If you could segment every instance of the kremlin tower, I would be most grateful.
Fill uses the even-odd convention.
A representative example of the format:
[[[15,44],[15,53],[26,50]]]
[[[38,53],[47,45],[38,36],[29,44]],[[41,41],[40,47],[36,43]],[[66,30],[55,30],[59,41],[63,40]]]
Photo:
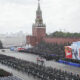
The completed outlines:
[[[40,6],[40,1],[38,0],[38,7],[36,13],[36,17],[35,22],[32,26],[32,36],[27,36],[27,44],[31,44],[29,45],[34,46],[40,42],[43,38],[44,37],[46,36],[46,26],[47,25],[43,24],[42,12]]]

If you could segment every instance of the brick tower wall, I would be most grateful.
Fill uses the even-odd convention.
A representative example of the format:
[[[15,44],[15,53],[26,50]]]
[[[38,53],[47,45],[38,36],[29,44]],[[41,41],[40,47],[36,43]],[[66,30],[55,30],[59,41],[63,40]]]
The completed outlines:
[[[26,43],[31,45],[34,46],[37,44],[37,41],[35,36],[28,36],[26,37],[27,39]]]
[[[33,33],[32,32],[33,36],[36,36],[39,37],[37,36],[44,37],[46,36],[46,28],[44,27],[35,27],[32,29]]]
[[[42,38],[46,36],[46,28],[44,27],[35,27],[31,30],[33,30],[33,36],[35,36],[37,40],[37,42],[40,42]]]

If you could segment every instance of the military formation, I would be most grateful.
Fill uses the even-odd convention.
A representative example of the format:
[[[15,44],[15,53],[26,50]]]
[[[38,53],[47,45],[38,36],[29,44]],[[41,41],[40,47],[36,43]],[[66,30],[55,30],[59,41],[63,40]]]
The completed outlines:
[[[14,76],[9,76],[7,77],[0,77],[0,80],[22,80]]]
[[[20,79],[15,76],[13,76],[13,74],[3,70],[4,69],[0,69],[0,80],[22,80]]]
[[[78,74],[68,73],[67,71],[63,71],[60,69],[53,68],[49,67],[47,67],[40,65],[37,64],[32,62],[26,61],[19,59],[17,59],[13,57],[2,55],[0,55],[0,63],[1,63],[15,69],[26,73],[28,75],[30,75],[34,77],[35,78],[37,78],[37,80],[80,80],[80,75]]]

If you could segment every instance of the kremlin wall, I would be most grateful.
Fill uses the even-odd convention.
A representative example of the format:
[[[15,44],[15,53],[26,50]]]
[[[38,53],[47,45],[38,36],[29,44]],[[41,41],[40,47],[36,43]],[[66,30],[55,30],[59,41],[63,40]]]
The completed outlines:
[[[44,37],[43,40],[48,43],[55,43],[59,44],[70,43],[78,41],[80,41],[80,38],[62,38],[58,37],[60,38],[53,37],[55,38],[50,38]]]
[[[38,0],[38,7],[36,13],[36,17],[35,22],[32,26],[32,35],[28,35],[26,39],[28,39],[26,41],[28,45],[34,46],[38,44],[42,41],[45,41],[47,43],[55,43],[59,44],[70,43],[77,41],[80,41],[80,38],[59,38],[61,37],[57,38],[59,37],[55,38],[57,37],[51,38],[47,37],[46,34],[46,25],[43,23],[42,12],[40,8],[40,3]]]

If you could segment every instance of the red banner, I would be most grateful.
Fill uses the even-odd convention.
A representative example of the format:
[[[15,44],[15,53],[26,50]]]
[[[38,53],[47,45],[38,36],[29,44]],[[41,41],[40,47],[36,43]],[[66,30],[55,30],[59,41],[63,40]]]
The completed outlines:
[[[68,47],[70,46],[65,46],[65,57],[68,58],[72,59],[72,48]]]

